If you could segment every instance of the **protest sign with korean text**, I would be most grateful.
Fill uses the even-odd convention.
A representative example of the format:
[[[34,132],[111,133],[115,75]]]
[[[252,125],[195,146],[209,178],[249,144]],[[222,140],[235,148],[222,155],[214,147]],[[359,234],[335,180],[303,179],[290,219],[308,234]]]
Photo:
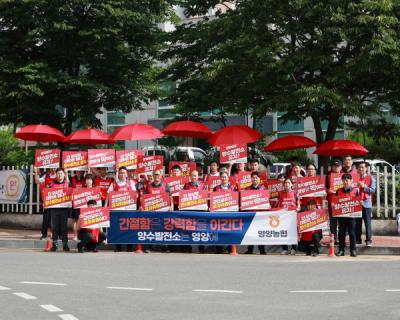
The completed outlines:
[[[97,205],[101,206],[101,191],[100,187],[95,187],[93,188],[74,188],[72,192],[72,202],[73,208],[86,208],[87,206],[87,202],[90,200],[94,200],[96,201]]]
[[[139,156],[143,156],[144,152],[141,150],[117,150],[116,153],[116,160],[117,168],[124,167],[126,167],[128,170],[137,169],[138,159]]]
[[[196,170],[196,163],[194,162],[173,161],[172,161],[170,161],[169,164],[169,171],[171,175],[173,165],[174,166],[177,165],[181,168],[182,172],[182,175],[187,176],[189,176],[190,172]]]
[[[38,168],[58,168],[60,165],[60,150],[58,149],[36,149],[35,152],[34,166]]]
[[[168,185],[170,192],[171,195],[174,196],[179,196],[179,191],[183,189],[185,184],[189,182],[189,177],[187,176],[181,176],[175,177],[169,176],[171,177],[165,177],[164,180],[167,185]]]
[[[240,209],[243,210],[266,210],[270,209],[269,192],[268,190],[244,190],[240,191]]]
[[[181,190],[179,193],[179,209],[182,210],[208,210],[208,192],[203,190]]]
[[[251,172],[247,171],[242,171],[244,172],[238,172],[236,176],[236,182],[239,190],[243,190],[250,186],[252,184],[251,179]]]
[[[235,144],[231,145],[221,145],[220,148],[220,163],[228,163],[232,162],[237,163],[247,163],[247,145],[245,144]]]
[[[355,195],[350,195],[343,194],[339,195],[333,195],[331,204],[332,208],[332,216],[337,218],[344,217],[358,218],[362,217],[362,205],[360,197]]]
[[[54,208],[68,208],[72,207],[72,188],[43,188],[42,191],[42,196],[43,206],[45,209]]]
[[[279,192],[283,191],[284,190],[284,186],[283,182],[279,181],[275,179],[267,179],[267,180],[264,184],[264,185],[269,191],[270,200],[271,199],[279,199]]]
[[[211,192],[210,195],[210,206],[209,210],[218,212],[219,211],[239,211],[239,196],[238,192],[232,191],[220,191],[218,192]]]
[[[81,208],[80,213],[79,220],[80,228],[104,228],[102,227],[108,228],[110,225],[110,215],[109,210],[108,208],[100,207],[90,207],[88,208]]]
[[[147,194],[142,197],[141,198],[142,204],[141,204],[144,211],[168,211],[171,209],[170,200],[170,195],[165,192],[161,192],[163,193],[155,194]]]
[[[322,197],[326,195],[325,177],[321,176],[316,176],[314,177],[300,177],[296,179],[296,182],[295,189],[299,198],[304,197]]]
[[[88,166],[91,167],[111,167],[115,165],[115,150],[113,149],[89,149],[88,152]]]
[[[343,187],[342,176],[344,174],[340,173],[330,173],[329,178],[329,184],[331,192],[335,192],[339,189]]]
[[[84,151],[63,151],[62,154],[62,166],[66,171],[75,170],[83,171],[88,170],[88,152]]]
[[[208,175],[207,177],[207,181],[205,181],[205,186],[206,186],[208,191],[213,191],[215,187],[221,184],[221,180],[219,174],[218,176],[214,176]]]
[[[134,191],[113,191],[108,194],[108,207],[112,210],[136,210],[137,208],[137,193]]]
[[[327,228],[328,217],[328,213],[326,209],[317,209],[313,210],[300,212],[297,215],[298,229],[300,233],[305,232],[317,230],[321,230]]]
[[[138,159],[138,164],[136,173],[139,174],[151,174],[156,170],[163,170],[163,156],[139,156]]]

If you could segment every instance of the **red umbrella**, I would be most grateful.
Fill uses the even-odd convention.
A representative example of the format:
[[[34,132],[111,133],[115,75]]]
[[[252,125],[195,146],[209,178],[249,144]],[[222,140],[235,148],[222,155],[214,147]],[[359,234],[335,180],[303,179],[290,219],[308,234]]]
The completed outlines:
[[[69,135],[64,141],[65,143],[72,144],[87,144],[91,145],[98,144],[110,144],[115,142],[107,133],[100,130],[94,129],[83,129],[75,132]]]
[[[207,141],[212,145],[217,146],[225,144],[246,144],[254,142],[260,139],[263,136],[259,132],[245,125],[233,125],[221,129],[214,133]]]
[[[165,127],[162,131],[164,134],[174,136],[194,137],[201,138],[208,138],[212,133],[210,129],[205,125],[201,123],[192,121],[177,121],[172,123]]]
[[[303,136],[299,136],[289,135],[290,136],[285,136],[277,139],[273,141],[266,146],[264,148],[265,151],[270,152],[288,150],[313,147],[317,145],[314,141],[308,138]]]
[[[63,133],[57,129],[47,125],[36,124],[32,124],[24,127],[19,130],[15,135],[15,137],[26,141],[49,142],[62,141],[66,138]]]
[[[129,124],[124,126],[123,126],[116,130],[111,136],[112,139],[117,140],[126,140],[130,141],[145,140],[151,140],[159,138],[165,135],[158,129],[150,125],[146,124]]]
[[[314,154],[325,156],[336,156],[357,155],[364,155],[368,153],[368,151],[365,147],[358,143],[354,141],[350,140],[330,140],[323,143],[314,151]]]

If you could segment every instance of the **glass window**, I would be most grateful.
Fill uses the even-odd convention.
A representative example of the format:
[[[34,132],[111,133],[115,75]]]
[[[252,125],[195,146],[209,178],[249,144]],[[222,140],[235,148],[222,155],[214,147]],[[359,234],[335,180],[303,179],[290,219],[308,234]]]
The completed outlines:
[[[173,108],[173,107],[169,109],[159,109],[158,112],[158,117],[159,119],[170,118],[174,118],[176,114]]]
[[[119,111],[114,111],[116,112],[107,112],[107,121],[108,125],[124,125],[125,123],[125,115],[124,113]]]
[[[171,101],[170,103],[169,97],[175,93],[176,89],[176,83],[172,81],[164,81],[159,84],[160,91],[159,104],[159,108],[167,107],[171,106]]]

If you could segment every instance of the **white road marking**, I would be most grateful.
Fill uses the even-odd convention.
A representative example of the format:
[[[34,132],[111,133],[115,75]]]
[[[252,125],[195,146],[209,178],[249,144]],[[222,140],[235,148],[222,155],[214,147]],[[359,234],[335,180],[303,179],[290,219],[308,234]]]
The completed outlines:
[[[23,284],[44,285],[61,286],[66,286],[66,284],[64,283],[59,283],[43,282],[27,281],[22,281],[19,283]]]
[[[400,292],[400,289],[387,289],[384,291],[389,292]]]
[[[107,287],[107,289],[121,290],[125,290],[142,291],[151,291],[154,289],[150,288],[141,288],[125,287]]]
[[[196,289],[192,291],[197,292],[204,292],[221,293],[229,293],[240,294],[244,292],[242,291],[228,290],[224,290],[208,289]]]
[[[49,304],[50,305],[41,305],[39,306],[46,310],[50,312],[62,312],[63,310],[53,305]]]
[[[37,298],[33,296],[23,292],[14,292],[13,294],[27,300],[32,300],[37,299]]]
[[[2,286],[0,286],[0,291],[3,290],[10,290],[10,288]]]
[[[61,314],[59,315],[58,315],[61,319],[66,320],[80,320],[74,316],[70,314]]]
[[[349,291],[347,290],[298,290],[294,291],[288,291],[291,293],[346,293]]]

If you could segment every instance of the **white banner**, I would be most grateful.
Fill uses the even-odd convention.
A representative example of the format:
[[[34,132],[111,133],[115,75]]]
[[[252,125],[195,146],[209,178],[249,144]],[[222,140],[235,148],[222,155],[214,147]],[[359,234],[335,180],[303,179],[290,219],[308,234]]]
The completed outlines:
[[[26,201],[27,194],[26,175],[25,171],[19,170],[9,170],[5,171],[0,171],[0,203],[22,203]]]
[[[298,244],[297,223],[297,214],[295,210],[289,211],[284,209],[282,210],[263,212],[256,212],[256,215],[250,225],[242,241],[241,245],[285,245]]]

